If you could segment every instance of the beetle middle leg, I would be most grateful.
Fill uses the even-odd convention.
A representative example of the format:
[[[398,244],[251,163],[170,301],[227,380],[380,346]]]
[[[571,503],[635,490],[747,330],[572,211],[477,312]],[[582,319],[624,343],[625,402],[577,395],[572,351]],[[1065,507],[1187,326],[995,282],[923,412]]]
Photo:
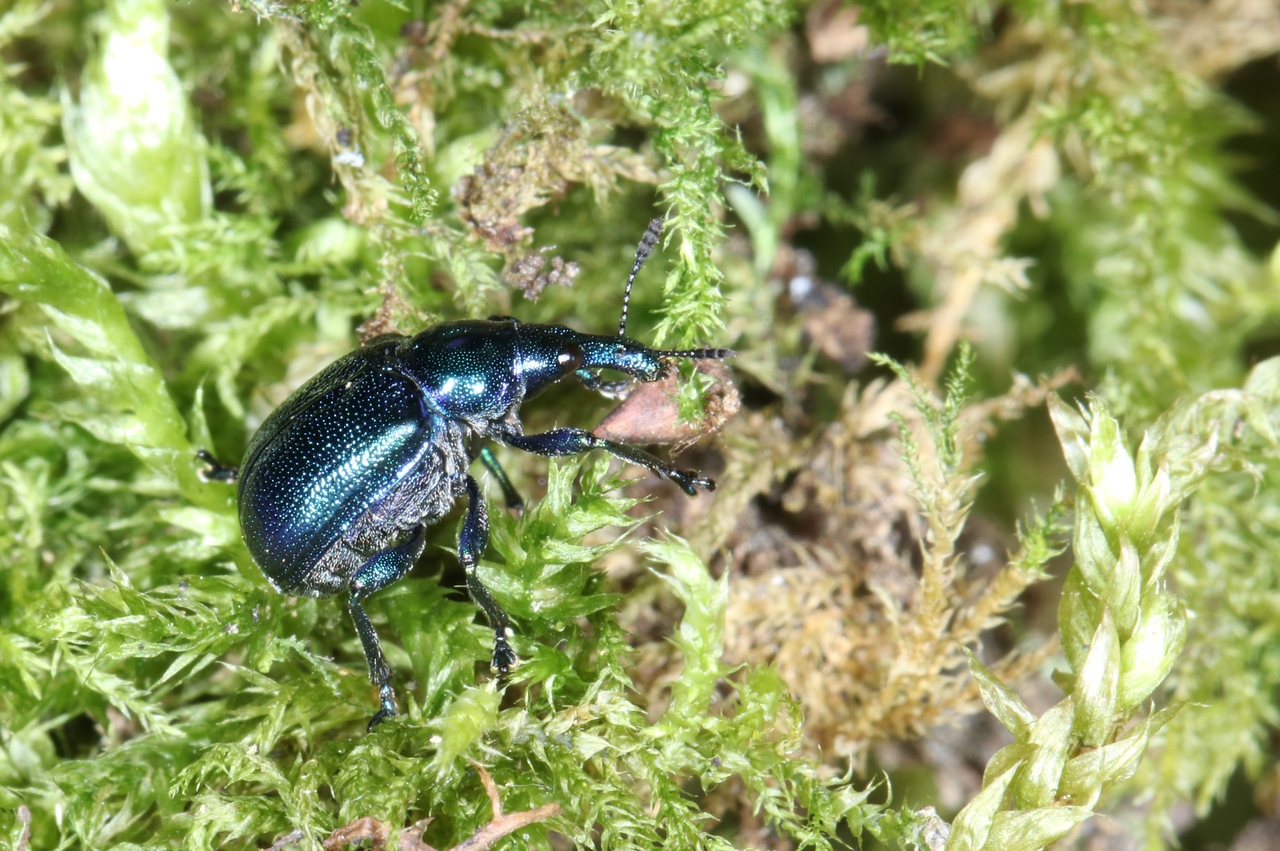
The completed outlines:
[[[487,509],[477,482],[471,475],[463,475],[468,498],[467,512],[459,538],[458,555],[465,572],[468,590],[473,600],[485,613],[495,634],[495,644],[491,663],[493,668],[502,674],[507,674],[515,663],[517,658],[508,641],[509,623],[508,616],[480,580],[477,571],[478,561],[488,546],[489,528]]]
[[[504,434],[501,439],[512,447],[544,456],[561,456],[581,453],[594,449],[602,449],[623,460],[639,465],[664,478],[670,479],[690,496],[695,495],[698,487],[708,490],[715,490],[714,481],[691,471],[678,470],[650,453],[640,449],[598,437],[584,430],[575,428],[563,428],[532,435]]]
[[[383,654],[378,637],[362,605],[364,599],[402,578],[413,566],[425,546],[425,527],[419,526],[411,539],[395,547],[378,554],[368,560],[358,569],[349,582],[348,607],[361,641],[368,666],[370,679],[379,690],[380,708],[367,725],[370,730],[380,722],[397,714],[394,691],[390,685],[391,672]]]
[[[524,504],[523,500],[510,481],[505,471],[492,451],[488,446],[483,446],[478,453],[483,464],[496,479],[502,491],[508,508],[518,512],[523,510]]]

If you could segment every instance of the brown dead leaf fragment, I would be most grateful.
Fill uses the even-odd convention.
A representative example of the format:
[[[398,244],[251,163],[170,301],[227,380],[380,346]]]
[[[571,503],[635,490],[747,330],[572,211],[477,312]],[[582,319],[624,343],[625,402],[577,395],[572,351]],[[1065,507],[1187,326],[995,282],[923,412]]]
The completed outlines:
[[[730,368],[719,360],[695,361],[695,369],[715,381],[707,395],[703,415],[698,422],[684,422],[680,420],[677,402],[678,376],[674,370],[661,380],[636,384],[621,404],[608,414],[592,432],[595,436],[624,443],[649,444],[672,444],[685,447],[708,435],[718,431],[741,409],[741,401]]]

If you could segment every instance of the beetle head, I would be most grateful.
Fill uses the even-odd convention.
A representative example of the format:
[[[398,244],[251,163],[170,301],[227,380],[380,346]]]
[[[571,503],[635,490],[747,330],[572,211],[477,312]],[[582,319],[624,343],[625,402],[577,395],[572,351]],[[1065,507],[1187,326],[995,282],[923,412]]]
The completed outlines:
[[[631,293],[636,277],[658,244],[664,220],[657,218],[650,222],[637,249],[634,263],[624,289],[621,317],[617,336],[585,335],[562,326],[538,325],[521,325],[519,371],[525,378],[526,396],[531,396],[572,372],[589,388],[609,392],[626,383],[604,383],[596,373],[602,369],[616,370],[642,382],[655,381],[665,376],[672,358],[721,359],[733,356],[733,351],[726,349],[661,350],[650,348],[626,336],[626,328]]]
[[[573,372],[588,386],[598,386],[595,371],[604,369],[615,370],[640,381],[654,381],[666,375],[671,359],[684,357],[699,359],[732,357],[733,351],[725,349],[666,350],[654,349],[627,337],[583,334],[562,326],[544,325],[519,325],[520,372],[525,380],[526,396],[531,396]]]

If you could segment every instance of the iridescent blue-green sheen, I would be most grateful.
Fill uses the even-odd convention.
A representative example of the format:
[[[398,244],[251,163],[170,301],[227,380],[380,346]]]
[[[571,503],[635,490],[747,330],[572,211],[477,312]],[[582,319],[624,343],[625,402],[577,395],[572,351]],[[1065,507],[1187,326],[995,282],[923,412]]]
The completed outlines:
[[[493,439],[524,450],[552,457],[602,449],[672,480],[690,495],[715,483],[695,472],[678,470],[642,450],[605,440],[578,428],[563,428],[526,436],[517,414],[523,401],[559,379],[575,374],[587,388],[606,387],[595,371],[610,368],[642,381],[654,381],[666,371],[664,359],[676,357],[724,358],[732,353],[718,349],[671,352],[650,349],[626,337],[585,335],[563,326],[532,325],[505,318],[451,323],[430,328],[411,338],[384,334],[321,371],[267,418],[250,442],[239,472],[239,517],[249,553],[273,586],[284,593],[317,596],[345,593],[381,702],[370,726],[397,713],[391,674],[362,601],[405,576],[423,550],[426,528],[444,516],[458,498],[466,497],[467,509],[457,548],[471,594],[486,614],[494,631],[493,668],[506,673],[518,659],[508,640],[508,616],[480,580],[476,567],[488,544],[488,514],[478,483],[467,470],[473,455],[469,440]],[[522,501],[491,452],[481,449],[478,456],[499,481],[509,506],[518,507]]]
[[[279,590],[305,594],[312,569],[359,518],[386,498],[430,446],[424,439],[434,415],[416,384],[385,363],[381,346],[353,351],[314,377],[267,418],[249,445],[239,479],[239,514],[246,542],[258,566]]]

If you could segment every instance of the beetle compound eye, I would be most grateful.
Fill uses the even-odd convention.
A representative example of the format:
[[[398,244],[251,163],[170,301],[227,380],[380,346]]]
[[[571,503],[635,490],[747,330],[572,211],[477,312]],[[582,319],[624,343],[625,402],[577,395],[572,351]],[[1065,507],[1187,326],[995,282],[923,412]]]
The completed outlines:
[[[575,345],[568,345],[563,348],[558,355],[557,360],[558,365],[563,371],[568,372],[575,371],[581,367],[583,362],[583,354],[581,348]]]

